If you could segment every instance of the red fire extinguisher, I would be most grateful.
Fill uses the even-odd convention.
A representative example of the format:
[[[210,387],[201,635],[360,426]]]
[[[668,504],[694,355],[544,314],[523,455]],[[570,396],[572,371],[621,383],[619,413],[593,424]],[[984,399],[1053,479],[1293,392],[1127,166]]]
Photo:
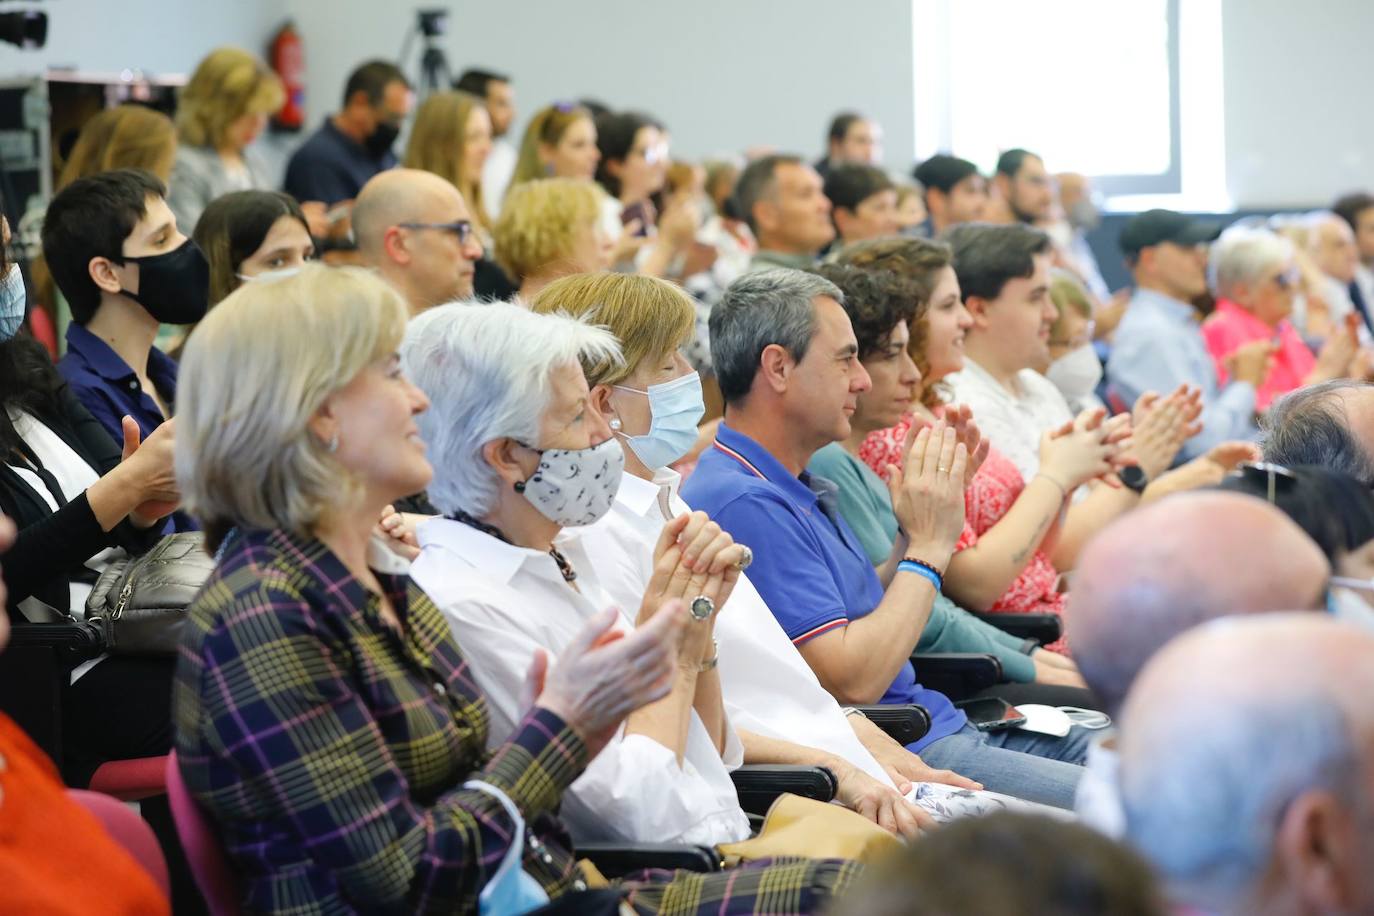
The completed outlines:
[[[288,20],[277,32],[269,47],[269,59],[271,67],[279,75],[286,93],[286,100],[282,107],[273,117],[273,124],[277,129],[287,131],[298,131],[304,126],[305,110],[305,79],[303,46],[301,38],[292,21]]]

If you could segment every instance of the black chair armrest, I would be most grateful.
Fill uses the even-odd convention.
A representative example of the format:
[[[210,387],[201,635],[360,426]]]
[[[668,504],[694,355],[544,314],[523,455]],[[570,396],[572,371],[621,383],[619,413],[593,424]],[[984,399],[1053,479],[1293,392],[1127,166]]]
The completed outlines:
[[[929,731],[931,724],[930,714],[924,707],[914,704],[895,705],[875,705],[854,707],[875,725],[900,744],[908,745],[920,739]]]
[[[80,624],[16,622],[12,624],[9,645],[0,658],[0,706],[60,768],[62,761],[62,694],[72,664],[99,653],[99,645],[94,629]]]
[[[611,842],[576,844],[575,854],[591,861],[606,878],[613,880],[644,869],[686,870],[696,872],[713,872],[721,870],[722,864],[719,854],[713,848],[693,845],[661,844],[622,844]]]
[[[789,793],[824,802],[832,801],[837,790],[837,780],[829,769],[822,767],[783,765],[745,765],[731,772],[742,810],[764,816],[778,796]]]
[[[1050,613],[998,613],[992,614],[974,613],[973,616],[992,626],[1018,638],[1034,640],[1042,645],[1047,645],[1058,640],[1062,634],[1062,620],[1058,615]]]
[[[981,690],[991,687],[1004,680],[1003,670],[999,659],[992,655],[975,653],[913,654],[911,661],[915,669],[917,681],[924,686],[944,694],[951,699],[964,699]]]

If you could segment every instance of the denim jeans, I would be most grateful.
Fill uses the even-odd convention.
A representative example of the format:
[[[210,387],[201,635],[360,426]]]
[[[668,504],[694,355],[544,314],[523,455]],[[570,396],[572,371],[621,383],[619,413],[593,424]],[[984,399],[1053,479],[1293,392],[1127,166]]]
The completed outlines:
[[[929,766],[953,771],[983,784],[986,789],[1026,800],[1071,810],[1092,734],[1089,730],[1074,725],[1067,736],[1060,738],[1017,729],[983,733],[967,723],[960,731],[927,745],[919,754]]]

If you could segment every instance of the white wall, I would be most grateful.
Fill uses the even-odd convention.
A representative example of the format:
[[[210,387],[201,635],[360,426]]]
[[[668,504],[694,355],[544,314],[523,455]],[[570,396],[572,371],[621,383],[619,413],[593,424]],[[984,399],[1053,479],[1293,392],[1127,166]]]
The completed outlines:
[[[369,56],[397,56],[417,6],[448,6],[452,12],[443,45],[455,74],[471,64],[508,72],[515,81],[521,128],[526,115],[551,100],[593,97],[615,108],[641,108],[662,118],[672,131],[675,153],[694,158],[763,144],[819,157],[829,116],[844,107],[859,107],[884,124],[889,165],[905,170],[911,167],[913,106],[910,3],[906,0],[868,0],[852,6],[825,0],[695,0],[673,5],[647,0],[508,0],[456,3],[388,3],[375,0],[287,0],[286,7],[305,35],[311,123],[335,108],[348,71]],[[408,75],[418,72],[418,43],[404,63]]]

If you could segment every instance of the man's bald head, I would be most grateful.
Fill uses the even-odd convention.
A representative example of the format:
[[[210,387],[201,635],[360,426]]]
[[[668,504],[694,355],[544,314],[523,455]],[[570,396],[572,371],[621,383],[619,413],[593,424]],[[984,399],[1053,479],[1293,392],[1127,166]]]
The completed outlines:
[[[1367,701],[1374,687],[1374,635],[1320,614],[1277,614],[1217,621],[1181,636],[1150,660],[1132,689],[1121,720],[1119,784],[1128,840],[1155,864],[1180,902],[1219,912],[1369,912],[1374,905],[1374,835],[1374,710]]]
[[[1343,379],[1300,388],[1274,401],[1262,421],[1262,449],[1266,461],[1286,466],[1314,465],[1345,473],[1374,489],[1374,384]]]
[[[1359,259],[1355,236],[1349,224],[1335,213],[1323,212],[1314,216],[1310,224],[1308,238],[1308,251],[1319,268],[1330,277],[1344,283],[1350,283],[1354,278]]]
[[[1261,500],[1238,494],[1208,491],[1176,495],[1124,516],[1100,532],[1083,551],[1075,573],[1066,616],[1070,640],[1083,677],[1112,712],[1118,709],[1140,668],[1168,639],[1198,624],[1224,615],[1318,607],[1330,570],[1322,551],[1281,511]]]
[[[386,230],[405,222],[426,223],[450,222],[468,218],[468,211],[461,195],[453,184],[437,175],[418,169],[397,168],[378,173],[364,185],[356,200],[352,215],[353,232],[360,251],[370,261],[381,255]],[[455,210],[461,210],[462,216],[454,217]]]

